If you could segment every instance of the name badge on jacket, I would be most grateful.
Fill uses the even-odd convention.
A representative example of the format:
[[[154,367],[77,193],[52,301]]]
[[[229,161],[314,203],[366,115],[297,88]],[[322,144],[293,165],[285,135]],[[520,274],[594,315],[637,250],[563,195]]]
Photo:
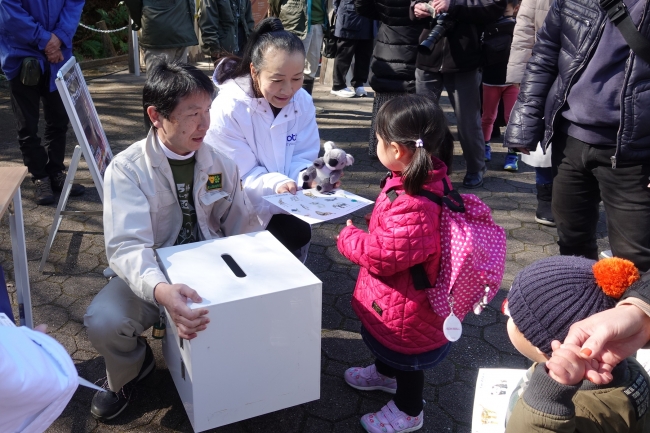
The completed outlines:
[[[214,190],[221,190],[222,188],[222,173],[217,173],[215,174],[210,174],[208,175],[208,179],[206,185],[206,189],[207,191]]]

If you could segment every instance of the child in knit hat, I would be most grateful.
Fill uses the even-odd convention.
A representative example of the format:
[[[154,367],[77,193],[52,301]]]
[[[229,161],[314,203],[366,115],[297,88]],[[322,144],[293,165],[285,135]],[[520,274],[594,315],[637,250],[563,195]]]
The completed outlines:
[[[523,269],[515,278],[503,308],[509,318],[507,328],[510,339],[519,352],[535,362],[527,374],[531,378],[524,386],[507,422],[506,433],[533,432],[650,432],[649,406],[650,402],[650,379],[642,367],[632,358],[623,361],[611,371],[613,379],[609,384],[598,386],[585,379],[585,361],[578,356],[581,347],[561,344],[567,335],[571,325],[601,311],[614,307],[618,299],[631,284],[639,278],[638,271],[631,262],[618,258],[605,259],[598,262],[580,257],[556,256],[541,260]]]

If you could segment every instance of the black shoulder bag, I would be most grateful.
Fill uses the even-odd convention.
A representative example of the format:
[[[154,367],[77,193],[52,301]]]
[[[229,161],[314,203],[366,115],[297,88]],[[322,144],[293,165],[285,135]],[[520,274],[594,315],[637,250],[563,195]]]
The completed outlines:
[[[647,63],[650,64],[650,41],[643,36],[637,29],[632,20],[625,5],[622,0],[600,0],[600,5],[606,12],[610,20],[619,30],[630,48],[633,52]]]
[[[334,10],[330,20],[328,28],[323,31],[324,36],[323,39],[322,51],[321,54],[325,57],[333,60],[336,56],[337,48],[337,39],[334,34],[335,30],[337,16],[337,12],[338,11]]]

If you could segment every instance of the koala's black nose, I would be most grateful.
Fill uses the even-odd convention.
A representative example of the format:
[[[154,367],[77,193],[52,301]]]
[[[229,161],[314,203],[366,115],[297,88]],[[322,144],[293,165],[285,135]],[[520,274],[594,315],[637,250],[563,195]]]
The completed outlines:
[[[328,161],[328,165],[334,167],[332,166],[336,166],[338,164],[338,160],[336,159],[331,159]]]

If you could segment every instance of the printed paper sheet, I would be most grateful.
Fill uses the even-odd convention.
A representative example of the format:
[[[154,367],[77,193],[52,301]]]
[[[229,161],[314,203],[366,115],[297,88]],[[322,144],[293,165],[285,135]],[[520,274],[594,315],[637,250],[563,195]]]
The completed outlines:
[[[288,193],[279,194],[263,197],[269,202],[279,207],[285,211],[313,225],[344,216],[375,202],[343,190],[335,190],[328,193],[320,193],[312,189],[298,191],[295,195]]]
[[[505,420],[510,398],[516,386],[525,375],[526,370],[522,369],[503,369],[483,368],[479,370],[476,386],[474,401],[471,433],[503,433],[505,430]]]

